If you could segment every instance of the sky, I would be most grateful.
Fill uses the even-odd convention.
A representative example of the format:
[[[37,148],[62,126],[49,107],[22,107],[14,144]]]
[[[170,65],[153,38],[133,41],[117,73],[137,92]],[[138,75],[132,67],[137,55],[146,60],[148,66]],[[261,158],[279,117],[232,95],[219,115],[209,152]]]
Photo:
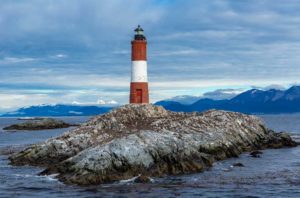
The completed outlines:
[[[4,111],[30,105],[63,103],[92,104],[114,101],[123,104],[128,102],[131,63],[130,56],[130,42],[133,37],[135,27],[139,24],[144,28],[148,43],[148,76],[151,102],[180,95],[192,95],[196,96],[221,94],[230,90],[229,95],[254,87],[287,87],[299,83],[300,69],[300,0],[129,0],[25,0],[1,0],[0,9],[0,111]]]

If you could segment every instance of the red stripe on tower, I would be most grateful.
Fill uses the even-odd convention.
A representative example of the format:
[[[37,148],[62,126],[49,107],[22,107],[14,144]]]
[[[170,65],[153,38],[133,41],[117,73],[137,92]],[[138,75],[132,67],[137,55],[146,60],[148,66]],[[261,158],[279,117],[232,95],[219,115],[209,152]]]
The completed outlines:
[[[144,35],[143,30],[139,25],[134,31],[136,32],[134,38],[135,39],[131,42],[132,48],[132,63],[131,74],[130,95],[130,103],[149,103],[148,83],[147,80],[147,43],[146,38]]]

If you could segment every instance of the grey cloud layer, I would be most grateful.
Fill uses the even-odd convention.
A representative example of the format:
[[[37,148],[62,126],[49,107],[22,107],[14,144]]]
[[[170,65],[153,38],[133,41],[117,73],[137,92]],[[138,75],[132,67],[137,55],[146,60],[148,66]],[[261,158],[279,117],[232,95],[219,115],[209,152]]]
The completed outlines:
[[[145,0],[88,0],[58,1],[50,0],[40,1],[36,0],[18,1],[2,0],[0,9],[0,94],[4,94],[7,99],[11,93],[24,96],[19,101],[19,106],[31,104],[30,99],[30,94],[44,94],[38,102],[49,102],[89,100],[96,101],[96,98],[117,99],[122,103],[127,101],[127,95],[130,70],[130,43],[133,28],[140,23],[144,28],[148,37],[149,59],[149,78],[153,89],[152,98],[155,100],[174,95],[178,93],[199,95],[211,88],[263,86],[270,84],[279,84],[286,85],[298,82],[298,78],[300,74],[299,60],[300,54],[300,2],[296,0],[262,0],[258,1],[248,0],[238,1],[200,0],[151,1]],[[59,99],[55,98],[54,92],[61,94]],[[15,105],[7,102],[7,106]],[[6,101],[1,101],[4,106]]]

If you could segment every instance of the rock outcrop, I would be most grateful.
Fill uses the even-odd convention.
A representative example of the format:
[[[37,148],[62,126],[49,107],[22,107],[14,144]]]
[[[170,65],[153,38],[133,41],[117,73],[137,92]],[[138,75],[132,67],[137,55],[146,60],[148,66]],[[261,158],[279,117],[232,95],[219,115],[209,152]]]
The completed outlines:
[[[61,120],[50,118],[41,118],[39,119],[33,120],[29,120],[25,122],[17,124],[14,124],[4,128],[2,129],[7,130],[37,130],[50,129],[63,128],[67,128],[71,126],[75,126],[76,125],[69,124]],[[76,126],[78,126],[77,124]]]
[[[33,165],[44,166],[48,168],[41,174],[48,174],[59,173],[58,177],[62,182],[84,185],[97,184],[127,179],[138,176],[151,177],[197,172],[202,171],[212,166],[214,161],[238,156],[241,152],[269,148],[279,148],[289,146],[296,146],[295,142],[285,133],[276,133],[266,128],[261,120],[254,116],[231,112],[212,110],[202,113],[177,113],[168,111],[161,107],[152,105],[125,105],[106,114],[95,117],[83,125],[68,132],[59,137],[50,139],[43,143],[32,146],[19,153],[10,156],[11,163],[15,165]]]

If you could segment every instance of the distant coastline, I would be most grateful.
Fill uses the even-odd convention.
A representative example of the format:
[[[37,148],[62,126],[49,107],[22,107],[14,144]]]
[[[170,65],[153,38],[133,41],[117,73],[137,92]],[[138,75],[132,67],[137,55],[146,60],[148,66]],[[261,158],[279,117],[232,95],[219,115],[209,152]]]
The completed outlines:
[[[244,92],[230,99],[219,100],[215,100],[208,98],[202,98],[191,104],[183,104],[175,100],[169,99],[156,102],[155,105],[163,106],[165,109],[178,112],[180,111],[185,112],[191,112],[196,111],[200,112],[212,109],[232,111],[256,115],[277,114],[295,114],[300,113],[300,86],[294,86],[286,90],[280,90],[274,89],[266,90],[252,89]],[[40,105],[21,108],[13,112],[4,113],[0,117],[51,117],[74,116],[92,116],[105,113],[118,106],[104,106],[88,105],[90,106],[67,104],[58,104],[56,105]]]
[[[225,110],[257,115],[266,114],[283,114],[300,113],[300,86],[294,86],[286,90],[278,90],[274,89],[266,90],[252,89],[244,92],[236,96],[231,99],[219,100],[215,100],[207,98],[200,99],[192,104],[186,105],[176,101],[170,100],[165,100],[155,103],[156,105],[160,105],[169,110],[175,111],[179,111],[188,112],[197,111],[202,112],[211,109]]]

